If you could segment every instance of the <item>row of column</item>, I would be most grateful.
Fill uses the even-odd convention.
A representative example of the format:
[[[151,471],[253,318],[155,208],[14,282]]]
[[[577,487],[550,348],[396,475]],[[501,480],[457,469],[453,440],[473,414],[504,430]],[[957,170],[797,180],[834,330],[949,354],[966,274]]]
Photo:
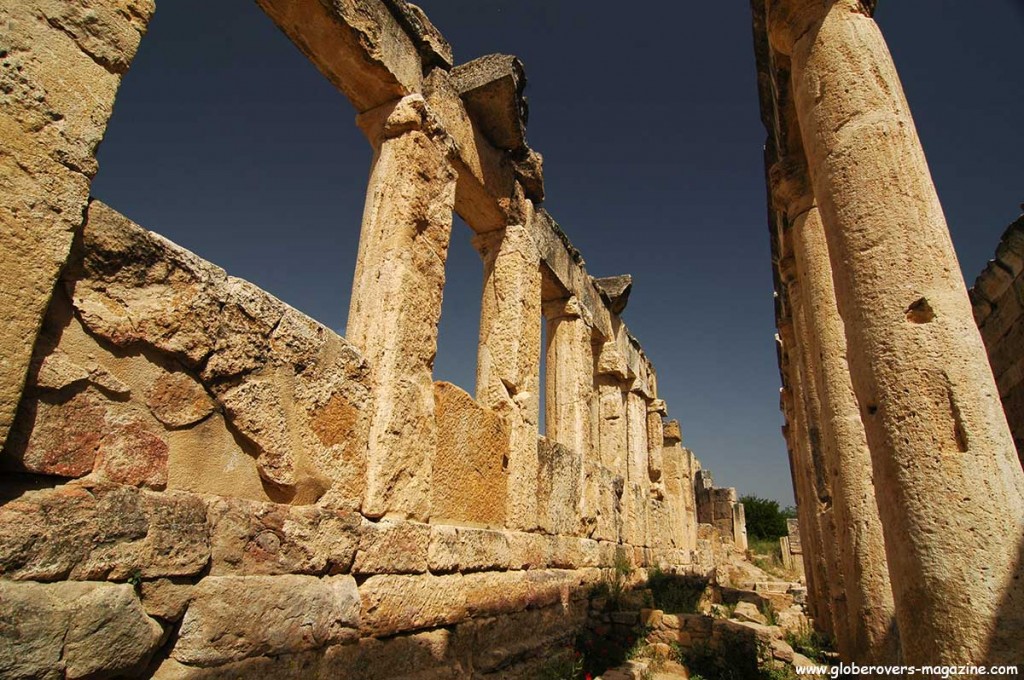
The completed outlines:
[[[479,404],[503,416],[510,428],[507,469],[506,527],[527,531],[540,530],[537,487],[541,470],[538,451],[541,352],[546,352],[546,436],[576,458],[570,468],[580,470],[577,515],[580,534],[640,546],[693,547],[685,497],[692,494],[693,457],[675,440],[666,440],[663,419],[667,415],[664,402],[641,393],[616,345],[597,334],[578,300],[544,279],[544,267],[528,225],[512,224],[473,238],[484,264],[476,397]],[[373,407],[367,456],[367,483],[362,511],[368,516],[430,520],[431,461],[437,439],[433,405],[433,369],[457,179],[451,155],[454,148],[444,131],[432,124],[422,96],[411,95],[360,115],[358,121],[375,149],[361,235],[346,336],[364,352],[373,369]],[[529,199],[514,213],[528,222],[533,210]],[[541,322],[547,327],[547,346],[541,347]]]
[[[934,186],[890,54],[865,4],[855,0],[767,0],[767,23],[776,92],[775,158],[770,180],[779,229],[780,334],[785,385],[783,399],[808,581],[818,622],[836,637],[842,657],[859,663],[900,660],[913,665],[1015,663],[1024,657],[1024,546],[1024,480]]]

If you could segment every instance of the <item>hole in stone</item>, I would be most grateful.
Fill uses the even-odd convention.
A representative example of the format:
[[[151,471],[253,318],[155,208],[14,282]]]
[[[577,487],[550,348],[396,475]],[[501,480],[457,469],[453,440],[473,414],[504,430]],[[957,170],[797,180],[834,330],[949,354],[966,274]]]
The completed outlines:
[[[508,455],[503,455],[502,458],[502,467],[503,471],[508,469],[509,461]]]
[[[870,405],[867,407],[867,411],[868,415],[873,416],[877,413],[878,409],[877,405]]]
[[[922,324],[931,322],[935,317],[935,313],[926,298],[922,297],[910,305],[906,313],[906,317],[911,323]]]

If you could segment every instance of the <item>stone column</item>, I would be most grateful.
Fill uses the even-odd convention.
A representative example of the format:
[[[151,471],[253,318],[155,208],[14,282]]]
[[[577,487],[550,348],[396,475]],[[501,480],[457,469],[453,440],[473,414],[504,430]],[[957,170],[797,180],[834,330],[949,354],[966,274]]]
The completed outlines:
[[[565,299],[544,303],[544,316],[547,321],[546,396],[546,433],[549,438],[575,451],[582,457],[589,455],[591,448],[590,400],[593,383],[593,367],[591,329],[582,316],[581,306],[575,296]]]
[[[1020,554],[1024,520],[1024,480],[941,209],[895,68],[877,25],[855,0],[774,0],[769,8],[769,36],[775,50],[791,55],[793,91],[803,140],[835,274],[838,306],[844,320],[851,373],[873,459],[877,495],[905,661],[912,664],[1012,663],[1021,660],[1019,631],[1024,629],[1024,571]]]
[[[816,378],[821,407],[822,442],[831,483],[837,544],[843,574],[849,614],[849,660],[867,664],[896,662],[899,658],[899,642],[884,542],[872,480],[871,458],[847,364],[843,322],[838,312],[823,226],[818,208],[812,207],[796,218],[790,230],[798,274],[805,299],[808,343],[807,352],[817,364]]]
[[[785,305],[790,314],[779,328],[786,368],[787,378],[783,393],[784,411],[788,413],[787,439],[791,456],[790,465],[793,476],[808,585],[813,604],[812,611],[818,628],[828,635],[836,636],[829,575],[827,571],[827,555],[824,547],[831,539],[821,522],[821,506],[812,459],[812,428],[808,423],[805,370],[801,356],[797,323],[797,310],[793,303],[798,297],[793,280],[795,273],[795,264],[791,256],[785,258],[780,268]]]
[[[627,447],[627,476],[626,493],[628,497],[626,524],[630,541],[634,545],[647,545],[649,540],[648,514],[650,481],[648,462],[647,409],[646,402],[641,394],[631,391],[626,394]]]
[[[591,457],[592,449],[591,403],[594,381],[594,368],[591,327],[583,317],[581,305],[575,296],[543,303],[543,310],[547,325],[546,382],[546,436],[574,453],[582,471],[584,462]],[[594,514],[593,494],[582,488],[577,515],[583,527]]]
[[[598,409],[597,440],[594,447],[595,458],[608,472],[612,489],[613,516],[611,523],[614,530],[614,540],[624,540],[626,513],[628,498],[626,493],[628,442],[625,393],[628,388],[628,371],[625,360],[613,342],[606,342],[597,347],[596,378]]]
[[[75,236],[84,223],[91,181],[98,169],[94,153],[104,134],[121,79],[132,61],[154,10],[153,0],[111,0],[82,7],[74,3],[47,3],[44,11],[39,3],[15,1],[3,2],[4,100],[0,118],[0,139],[4,140],[0,163],[0,250],[3,254],[3,268],[0,277],[0,389],[0,445],[2,449],[22,394],[35,341],[55,286]]]
[[[376,147],[363,220],[346,334],[348,340],[364,352],[373,374],[373,404],[367,458],[367,479],[362,513],[371,517],[400,517],[426,521],[429,516],[432,456],[436,446],[432,376],[454,202],[456,174],[448,160],[448,140],[428,125],[425,103],[420,95],[413,95],[360,116],[358,121]]]
[[[477,371],[477,402],[503,415],[511,425],[508,469],[507,526],[528,532],[537,526],[536,488],[538,469],[537,448],[539,413],[541,323],[542,319],[540,255],[527,230],[518,224],[478,236],[473,240],[484,261],[484,278]]]
[[[656,399],[647,402],[648,465],[649,480],[656,482],[661,479],[663,463],[662,452],[664,445],[664,423],[663,419],[667,414],[667,408],[664,400]]]

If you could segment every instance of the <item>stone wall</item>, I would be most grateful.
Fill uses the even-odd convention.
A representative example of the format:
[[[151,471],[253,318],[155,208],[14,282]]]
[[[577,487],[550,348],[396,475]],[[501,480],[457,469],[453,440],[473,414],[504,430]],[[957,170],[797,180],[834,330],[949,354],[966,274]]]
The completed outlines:
[[[1021,351],[1024,346],[1024,245],[1024,215],[1007,227],[1001,239],[994,258],[976,280],[970,292],[976,321],[986,347],[1001,399],[1019,456],[1024,465],[1024,356]]]
[[[735,488],[715,488],[712,473],[708,470],[697,470],[694,480],[697,519],[700,523],[711,525],[723,536],[730,538],[740,550],[747,550],[747,538],[745,516],[743,504],[738,502],[738,496]]]
[[[11,18],[4,76],[16,92],[3,118],[17,144],[5,158],[2,189],[18,208],[0,232],[4,252],[14,253],[0,282],[0,301],[9,325],[0,337],[0,601],[0,675],[13,678],[110,677],[535,677],[538,665],[583,624],[588,590],[628,563],[641,582],[647,568],[710,574],[723,552],[717,533],[699,535],[694,478],[700,466],[658,395],[655,368],[621,318],[631,287],[629,276],[594,279],[556,220],[545,211],[541,157],[526,144],[523,64],[498,54],[455,67],[450,48],[420,9],[399,0],[323,3],[318,0],[260,0],[267,13],[353,105],[374,152],[346,338],[86,196],[94,160],[120,76],[127,68],[154,7],[135,0],[87,0],[79,9],[40,0],[18,6]],[[485,273],[476,397],[431,375],[453,211],[473,228]],[[547,353],[547,437],[538,436],[541,351]],[[548,346],[540,347],[540,320],[549,324]],[[727,542],[738,536],[734,511]]]

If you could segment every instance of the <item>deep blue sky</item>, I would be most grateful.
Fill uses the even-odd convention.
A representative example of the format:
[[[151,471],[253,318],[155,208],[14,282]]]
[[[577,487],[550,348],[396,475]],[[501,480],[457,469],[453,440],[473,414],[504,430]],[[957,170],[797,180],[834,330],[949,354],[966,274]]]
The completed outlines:
[[[583,253],[592,275],[633,274],[635,287],[625,319],[657,366],[661,394],[683,426],[684,440],[723,485],[792,503],[790,479],[780,425],[762,147],[747,1],[624,3],[562,0],[422,0],[421,4],[452,43],[459,63],[493,51],[517,54],[526,63],[531,109],[528,141],[545,156],[547,206]],[[92,193],[131,217],[343,333],[370,154],[347,104],[250,0],[159,0],[156,16],[118,98]],[[1019,0],[882,0],[877,15],[901,73],[966,276],[972,283],[1024,199],[1024,57],[1024,4]],[[465,224],[455,224],[435,375],[473,391],[482,270]]]

